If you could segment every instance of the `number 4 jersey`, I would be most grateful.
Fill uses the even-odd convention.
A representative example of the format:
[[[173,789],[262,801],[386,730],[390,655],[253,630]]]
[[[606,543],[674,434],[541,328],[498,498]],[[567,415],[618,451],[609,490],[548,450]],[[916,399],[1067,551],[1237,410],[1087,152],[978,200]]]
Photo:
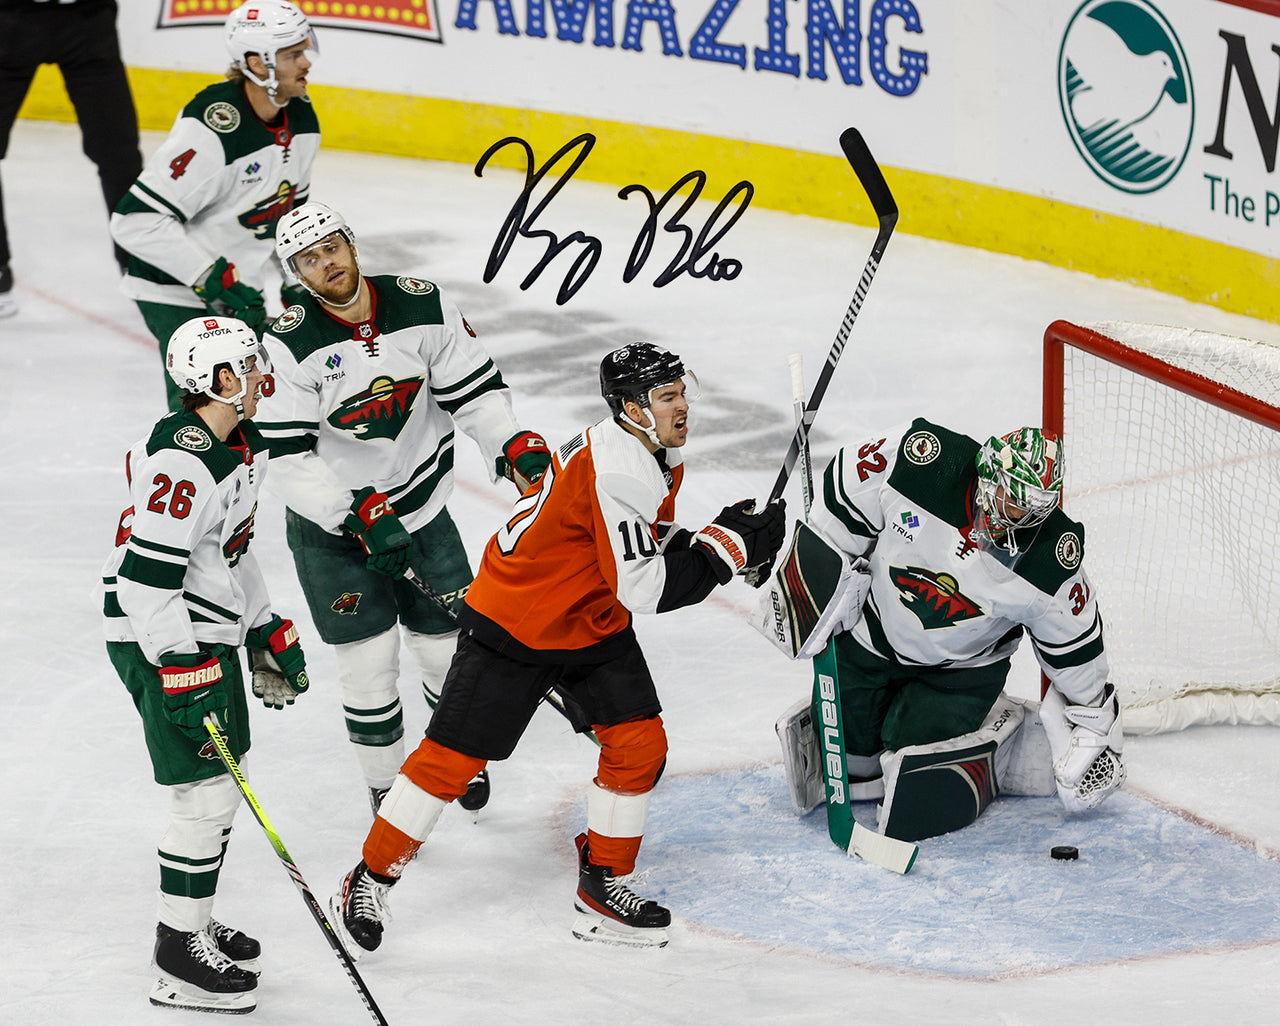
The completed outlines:
[[[267,619],[270,599],[250,546],[260,487],[268,464],[267,446],[252,422],[242,422],[227,444],[215,437],[196,413],[177,413],[164,417],[129,453],[125,464],[133,506],[122,516],[115,547],[103,570],[105,632],[107,641],[136,641],[153,664],[166,652],[192,652],[209,643],[243,645],[246,629]]]
[[[1011,656],[1026,628],[1042,669],[1069,701],[1091,703],[1102,690],[1107,671],[1101,618],[1083,566],[1084,528],[1056,508],[1015,560],[1000,557],[1003,550],[986,551],[972,535],[977,441],[918,418],[906,429],[839,450],[823,474],[821,491],[812,510],[812,525],[847,554],[870,558],[873,585],[852,633],[863,648],[909,666],[960,667],[988,665]]]

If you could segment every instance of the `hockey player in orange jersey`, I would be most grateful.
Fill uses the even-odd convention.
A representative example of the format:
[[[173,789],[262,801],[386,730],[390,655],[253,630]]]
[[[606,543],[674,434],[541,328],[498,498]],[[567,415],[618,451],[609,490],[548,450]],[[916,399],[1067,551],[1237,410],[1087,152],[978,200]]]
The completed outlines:
[[[587,831],[577,837],[579,873],[574,934],[582,939],[657,946],[666,944],[670,911],[633,893],[622,878],[633,872],[645,826],[651,793],[665,764],[667,745],[656,689],[631,625],[632,613],[661,613],[696,603],[750,567],[771,565],[784,537],[785,509],[780,500],[755,513],[753,499],[730,505],[696,534],[674,524],[674,504],[684,473],[680,450],[687,440],[689,403],[697,396],[697,382],[676,355],[647,342],[610,352],[600,364],[601,390],[612,415],[561,445],[544,477],[523,494],[507,523],[488,542],[478,574],[458,612],[462,633],[425,739],[404,763],[365,841],[362,861],[347,874],[331,903],[334,924],[353,957],[379,946],[387,916],[387,895],[449,804],[489,760],[509,758],[543,696],[553,687],[581,708],[601,745],[597,774],[587,793]]]

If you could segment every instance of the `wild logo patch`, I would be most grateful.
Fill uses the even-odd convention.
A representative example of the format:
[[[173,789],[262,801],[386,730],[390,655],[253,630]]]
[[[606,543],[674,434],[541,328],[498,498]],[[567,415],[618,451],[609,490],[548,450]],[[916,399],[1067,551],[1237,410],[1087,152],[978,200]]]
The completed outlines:
[[[190,451],[197,452],[209,450],[212,444],[211,437],[204,429],[193,425],[185,425],[174,434],[174,442],[179,446]]]
[[[949,574],[939,574],[922,567],[891,567],[891,579],[899,593],[900,601],[918,617],[926,630],[945,628],[966,620],[984,616],[985,611],[960,591],[957,580]]]
[[[306,314],[305,309],[299,305],[291,305],[273,323],[270,330],[274,333],[290,332],[304,321]]]
[[[234,528],[223,544],[223,553],[228,565],[233,567],[237,565],[241,557],[248,547],[253,534],[254,520],[256,509],[256,503],[249,515]]]
[[[218,101],[207,107],[203,114],[203,121],[216,132],[223,134],[228,134],[235,131],[241,123],[241,114],[235,106],[225,101]]]
[[[280,183],[274,195],[257,203],[249,210],[238,216],[238,222],[258,239],[274,239],[279,220],[295,206],[298,187],[286,180]]]
[[[931,432],[922,430],[912,433],[905,441],[903,447],[904,455],[914,464],[923,466],[935,461],[941,451],[941,445],[939,439]]]
[[[406,424],[423,384],[423,378],[419,376],[397,381],[387,376],[380,376],[372,381],[368,389],[344,400],[327,418],[327,423],[338,430],[347,431],[361,439],[386,438],[395,440]]]
[[[423,295],[428,294],[434,290],[435,286],[431,282],[411,277],[397,277],[396,284],[405,292],[416,295]]]
[[[332,611],[341,615],[356,615],[358,605],[362,597],[362,593],[344,593],[334,601],[330,607]]]
[[[1072,570],[1079,566],[1082,556],[1082,546],[1079,537],[1073,532],[1066,532],[1060,538],[1056,546],[1055,553],[1059,562],[1065,569]]]

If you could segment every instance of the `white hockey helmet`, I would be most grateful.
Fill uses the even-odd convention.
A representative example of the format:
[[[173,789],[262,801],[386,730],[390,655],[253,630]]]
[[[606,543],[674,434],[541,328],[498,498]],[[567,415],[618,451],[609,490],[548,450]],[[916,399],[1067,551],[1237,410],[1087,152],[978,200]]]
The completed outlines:
[[[276,254],[286,278],[295,278],[314,295],[316,294],[299,273],[294,262],[297,255],[335,233],[340,233],[355,252],[355,235],[341,214],[324,204],[312,201],[303,204],[287,212],[277,223],[275,241]]]
[[[223,316],[200,316],[183,323],[170,336],[166,351],[166,370],[180,389],[189,394],[204,394],[217,401],[236,406],[243,418],[242,401],[248,391],[249,359],[257,356],[257,369],[265,373],[269,370],[269,362],[254,331],[239,319]],[[231,397],[217,395],[217,367],[227,364],[240,381],[240,391]]]
[[[312,51],[319,52],[315,33],[302,11],[288,0],[250,0],[231,12],[225,23],[226,46],[233,66],[241,71],[252,82],[267,89],[274,101],[278,81],[275,76],[276,56],[279,50],[304,42],[308,42]],[[257,54],[266,65],[267,78],[259,78],[248,67],[248,56]]]

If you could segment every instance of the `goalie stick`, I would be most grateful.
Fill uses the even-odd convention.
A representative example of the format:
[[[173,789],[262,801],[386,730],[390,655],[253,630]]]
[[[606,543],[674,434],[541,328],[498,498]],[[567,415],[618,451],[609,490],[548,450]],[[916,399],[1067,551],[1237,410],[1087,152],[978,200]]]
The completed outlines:
[[[359,994],[366,1008],[379,1026],[389,1026],[347,952],[343,948],[326,916],[266,815],[243,775],[211,713],[203,721],[221,759],[299,892],[308,908]]]
[[[582,733],[599,748],[601,744],[579,708],[571,709],[563,698],[553,687],[543,697],[544,701],[562,714],[576,733]],[[457,613],[442,595],[430,584],[417,575],[411,567],[404,573],[404,579],[421,593],[439,606],[456,625],[458,621]]]
[[[801,463],[805,519],[809,518],[813,489],[808,433],[899,216],[897,206],[876,162],[860,133],[852,126],[839,137],[842,149],[863,186],[879,219],[879,230],[858,285],[808,403],[804,403],[802,363],[798,354],[790,358],[793,399],[797,412],[797,427],[769,501],[780,497],[797,462]],[[874,832],[855,821],[849,801],[845,743],[838,685],[838,671],[833,638],[813,661],[815,710],[820,713],[822,767],[826,788],[828,831],[833,842],[844,851],[877,865],[904,874],[911,869],[918,854],[918,846]]]

